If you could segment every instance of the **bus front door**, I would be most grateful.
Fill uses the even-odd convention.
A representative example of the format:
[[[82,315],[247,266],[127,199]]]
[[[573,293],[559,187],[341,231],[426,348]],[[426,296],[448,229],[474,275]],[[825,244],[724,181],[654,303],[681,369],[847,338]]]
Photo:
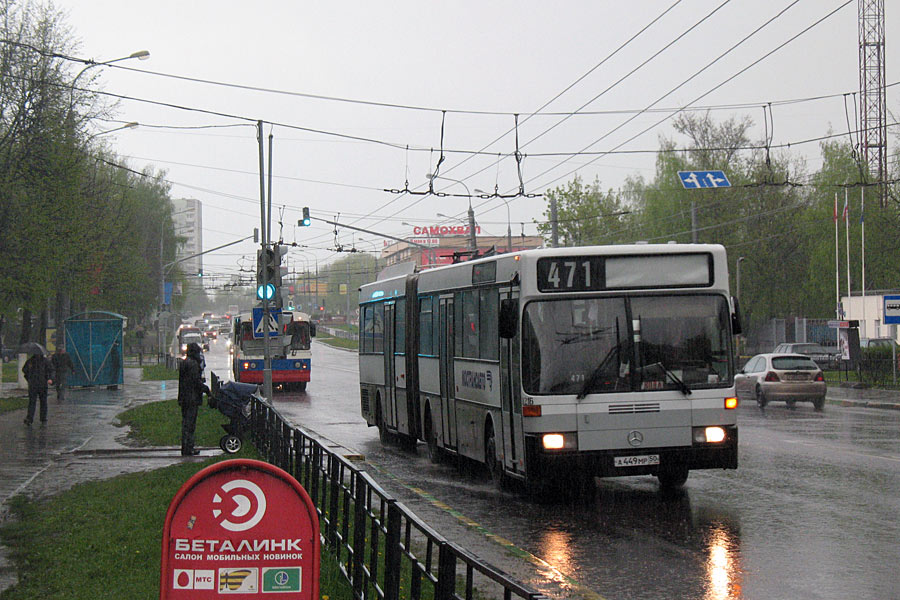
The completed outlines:
[[[452,296],[440,299],[440,341],[439,345],[440,355],[440,370],[442,418],[442,428],[443,446],[448,449],[457,450],[457,436],[454,361],[455,346],[454,339],[454,300]]]
[[[501,398],[502,430],[504,465],[507,470],[516,473],[524,473],[525,468],[524,459],[524,438],[522,420],[522,404],[520,380],[519,337],[518,333],[511,339],[501,338],[501,363]],[[507,299],[512,300],[518,303],[518,291],[506,289],[500,293],[501,301]]]
[[[397,425],[396,404],[396,390],[394,352],[394,303],[384,303],[383,342],[384,370],[385,382],[383,404],[383,418],[386,425],[391,429],[396,429]]]

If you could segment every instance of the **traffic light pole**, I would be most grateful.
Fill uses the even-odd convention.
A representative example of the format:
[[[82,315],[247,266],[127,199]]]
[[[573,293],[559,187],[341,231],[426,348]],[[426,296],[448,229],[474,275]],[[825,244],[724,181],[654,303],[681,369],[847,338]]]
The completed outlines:
[[[261,212],[262,250],[264,257],[268,249],[269,237],[269,229],[267,225],[265,167],[265,154],[263,130],[263,122],[259,119],[257,126],[259,153],[260,190]],[[270,344],[268,328],[270,313],[268,294],[264,292],[262,300],[264,330],[263,343],[264,352],[263,393],[269,402],[273,402],[273,397]],[[263,268],[262,282],[263,290],[267,290],[269,285],[267,269]]]

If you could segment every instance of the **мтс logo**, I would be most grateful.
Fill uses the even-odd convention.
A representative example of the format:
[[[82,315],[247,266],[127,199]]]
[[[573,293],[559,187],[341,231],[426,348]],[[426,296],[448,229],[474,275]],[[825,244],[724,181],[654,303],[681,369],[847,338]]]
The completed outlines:
[[[224,529],[234,532],[249,530],[260,522],[266,512],[266,498],[259,486],[250,481],[238,479],[227,482],[221,488],[221,496],[218,492],[213,499],[214,505],[220,505],[227,500],[234,502],[232,507],[213,508],[213,515],[216,520]],[[226,511],[230,510],[230,514],[222,511]]]

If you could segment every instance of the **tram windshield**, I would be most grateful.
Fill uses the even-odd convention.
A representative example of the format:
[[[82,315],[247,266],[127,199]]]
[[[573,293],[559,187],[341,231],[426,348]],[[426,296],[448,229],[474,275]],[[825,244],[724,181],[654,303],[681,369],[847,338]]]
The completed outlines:
[[[631,296],[533,301],[526,306],[523,318],[522,376],[524,390],[531,394],[575,394],[581,397],[590,393],[678,390],[688,395],[692,389],[730,386],[733,380],[729,309],[726,299],[722,295],[701,295]]]

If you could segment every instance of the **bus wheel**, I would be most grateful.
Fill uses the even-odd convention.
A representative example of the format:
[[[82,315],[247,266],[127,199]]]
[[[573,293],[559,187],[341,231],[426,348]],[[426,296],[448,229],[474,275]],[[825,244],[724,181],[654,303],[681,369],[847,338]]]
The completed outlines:
[[[491,480],[496,488],[501,489],[504,484],[503,466],[497,456],[496,439],[492,425],[488,425],[485,443],[485,462]]]
[[[384,422],[380,399],[379,399],[377,404],[376,413],[376,425],[378,429],[380,441],[384,445],[390,444],[390,435]]]
[[[301,392],[305,391],[307,386],[307,382],[297,382],[296,381],[295,386],[296,391],[301,391]]]
[[[430,410],[426,410],[425,424],[425,438],[429,460],[434,464],[439,464],[443,462],[444,456],[442,449],[438,445],[435,428],[432,420]]]
[[[685,466],[677,465],[661,469],[657,475],[661,488],[665,490],[672,490],[677,489],[683,486],[687,479],[689,474],[689,469]]]

